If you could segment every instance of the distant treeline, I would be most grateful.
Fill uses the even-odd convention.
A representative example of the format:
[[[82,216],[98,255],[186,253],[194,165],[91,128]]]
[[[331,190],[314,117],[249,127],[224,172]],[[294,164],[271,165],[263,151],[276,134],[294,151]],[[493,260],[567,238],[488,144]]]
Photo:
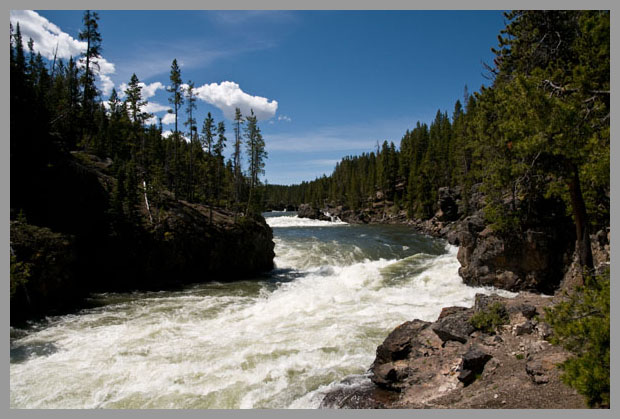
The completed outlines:
[[[457,101],[451,114],[439,110],[430,125],[419,122],[404,134],[398,148],[392,143],[385,142],[374,151],[357,156],[344,157],[331,175],[292,186],[267,185],[266,206],[275,207],[284,204],[343,205],[360,210],[376,200],[388,200],[393,210],[405,210],[409,217],[431,218],[437,210],[438,189],[443,186],[460,187],[466,205],[471,186],[478,183],[486,198],[485,215],[497,230],[514,231],[534,216],[535,203],[544,199],[561,200],[575,221],[578,243],[585,243],[589,231],[609,224],[610,196],[610,54],[609,11],[515,11],[506,14],[508,24],[499,35],[493,63],[484,65],[484,70],[492,84],[470,95],[465,87],[463,101]],[[584,262],[589,264],[591,258],[584,249]]]

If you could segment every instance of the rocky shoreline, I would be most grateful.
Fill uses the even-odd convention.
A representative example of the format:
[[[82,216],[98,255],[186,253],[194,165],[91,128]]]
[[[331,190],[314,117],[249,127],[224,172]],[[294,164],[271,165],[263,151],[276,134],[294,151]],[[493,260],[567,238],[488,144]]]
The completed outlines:
[[[61,158],[40,181],[40,207],[28,209],[28,220],[18,218],[10,224],[11,270],[11,312],[11,324],[20,324],[29,319],[71,311],[83,307],[90,292],[99,292],[172,289],[191,283],[212,281],[232,281],[256,276],[273,269],[274,246],[272,230],[262,217],[236,217],[232,212],[176,199],[166,190],[158,196],[157,208],[148,208],[143,197],[134,218],[111,218],[110,209],[117,180],[107,171],[110,163],[84,153]]]
[[[553,224],[542,222],[529,226],[518,236],[500,235],[485,223],[483,208],[484,197],[475,184],[468,196],[467,211],[459,189],[440,188],[437,214],[429,220],[409,219],[404,211],[397,211],[379,197],[364,210],[354,211],[341,207],[326,207],[320,210],[304,204],[299,207],[298,216],[329,221],[336,218],[349,223],[380,223],[409,225],[418,233],[441,238],[458,247],[459,273],[465,284],[473,286],[491,286],[519,293],[513,298],[478,295],[473,308],[445,307],[436,321],[431,323],[416,319],[397,326],[377,349],[376,359],[369,369],[369,380],[352,384],[349,378],[326,394],[321,404],[322,408],[586,408],[584,397],[561,382],[559,365],[572,355],[560,347],[551,345],[548,340],[553,332],[544,319],[544,307],[549,307],[567,291],[580,284],[583,280],[574,260],[574,229],[569,218],[561,218]],[[595,266],[599,272],[610,265],[610,232],[608,227],[591,236]],[[472,317],[484,315],[491,302],[506,313],[505,323],[490,330],[478,330],[472,324]],[[553,211],[552,203],[541,203],[541,211]]]
[[[560,347],[551,345],[547,340],[552,332],[549,326],[541,319],[544,308],[553,303],[550,297],[524,292],[513,298],[477,294],[475,306],[471,308],[445,307],[436,321],[431,323],[418,320],[408,321],[397,327],[378,348],[375,360],[370,368],[370,381],[354,386],[341,386],[326,394],[321,404],[322,408],[551,408],[586,408],[585,400],[581,395],[561,382],[558,365],[569,357],[569,353]],[[488,309],[495,304],[507,313],[506,323],[488,331],[477,330],[470,322],[473,316]]]

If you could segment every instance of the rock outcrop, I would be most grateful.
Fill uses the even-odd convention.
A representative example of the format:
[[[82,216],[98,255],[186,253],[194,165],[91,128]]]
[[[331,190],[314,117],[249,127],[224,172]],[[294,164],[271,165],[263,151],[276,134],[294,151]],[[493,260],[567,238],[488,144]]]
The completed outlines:
[[[524,292],[513,299],[477,294],[475,306],[471,308],[451,307],[443,310],[438,320],[432,323],[416,320],[404,323],[393,331],[377,349],[376,358],[370,369],[370,382],[338,387],[325,395],[321,407],[359,408],[586,408],[584,398],[561,382],[558,365],[570,356],[562,347],[552,346],[546,339],[549,335],[548,325],[534,316],[551,303],[551,298]],[[474,330],[468,320],[475,314],[483,312],[495,304],[501,304],[509,315],[505,324],[499,325],[490,333]],[[441,338],[438,325],[448,323],[454,326],[453,334],[465,337],[465,341]]]
[[[16,265],[29,267],[28,275],[20,275],[20,283],[11,299],[11,322],[65,310],[79,302],[88,293],[94,291],[121,291],[177,287],[189,283],[216,280],[221,282],[254,277],[273,268],[274,248],[272,231],[261,216],[238,217],[224,210],[178,200],[165,191],[159,195],[157,207],[147,210],[144,199],[136,205],[134,218],[110,215],[111,199],[116,180],[107,170],[109,163],[87,154],[77,153],[58,158],[33,187],[39,198],[39,202],[21,201],[28,222],[11,223],[11,246]]]
[[[331,218],[324,214],[324,211],[319,210],[319,209],[314,207],[309,204],[301,204],[298,209],[298,217],[303,218],[314,219],[318,220],[331,221]]]
[[[438,191],[437,213],[429,220],[408,219],[404,210],[395,211],[391,202],[377,198],[363,209],[354,211],[343,206],[315,208],[308,204],[300,205],[298,216],[302,217],[330,220],[324,213],[339,217],[343,221],[356,224],[369,223],[409,224],[421,233],[444,238],[459,248],[457,257],[461,265],[459,273],[467,285],[491,286],[513,291],[527,290],[552,294],[560,285],[569,265],[574,245],[574,228],[569,218],[558,216],[565,212],[560,201],[544,200],[531,204],[532,220],[520,233],[501,233],[493,229],[486,220],[484,214],[485,198],[480,189],[480,184],[475,184],[466,194],[459,188],[442,187]],[[595,257],[604,260],[609,250],[608,232],[602,231],[593,237]]]

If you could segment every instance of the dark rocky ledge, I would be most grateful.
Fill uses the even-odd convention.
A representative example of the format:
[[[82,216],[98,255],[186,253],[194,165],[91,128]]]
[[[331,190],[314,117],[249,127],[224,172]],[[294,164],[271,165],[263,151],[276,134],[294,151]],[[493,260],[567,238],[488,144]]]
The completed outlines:
[[[261,216],[239,217],[225,210],[178,200],[165,191],[159,195],[157,209],[148,210],[143,197],[136,209],[138,215],[132,219],[112,219],[109,211],[112,192],[116,179],[106,170],[110,163],[87,154],[80,153],[59,158],[34,187],[38,199],[35,206],[27,208],[28,220],[11,221],[10,252],[22,273],[27,268],[27,280],[12,284],[11,301],[11,325],[35,317],[63,312],[81,306],[89,292],[171,289],[191,283],[215,280],[223,282],[246,278],[255,278],[273,268],[274,246],[272,230]]]
[[[570,355],[560,347],[552,346],[547,340],[551,332],[549,326],[534,315],[543,313],[543,308],[551,303],[551,298],[525,292],[512,299],[478,294],[473,308],[452,307],[444,308],[438,320],[432,323],[416,320],[406,322],[395,329],[377,349],[376,359],[370,368],[371,383],[338,387],[325,395],[321,407],[326,408],[586,408],[584,398],[560,381],[558,365]],[[507,323],[488,333],[473,329],[468,322],[471,316],[486,309],[495,302],[503,305],[509,316]],[[442,333],[447,323],[452,325],[449,334]]]

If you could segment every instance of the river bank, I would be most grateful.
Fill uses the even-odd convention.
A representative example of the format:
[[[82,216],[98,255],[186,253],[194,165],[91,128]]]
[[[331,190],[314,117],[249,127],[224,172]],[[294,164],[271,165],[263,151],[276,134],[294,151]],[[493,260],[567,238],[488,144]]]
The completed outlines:
[[[10,225],[11,271],[10,322],[14,325],[33,319],[70,312],[87,306],[87,297],[94,292],[112,292],[175,289],[192,283],[214,281],[231,281],[254,277],[273,269],[274,247],[272,230],[260,215],[252,217],[238,217],[231,211],[177,199],[167,190],[151,190],[144,181],[140,196],[122,196],[124,182],[114,175],[113,162],[83,152],[65,153],[58,152],[32,189],[39,201],[25,208],[26,216],[15,215]]]
[[[545,308],[552,304],[553,298],[521,291],[516,297],[504,298],[494,295],[490,297],[478,294],[473,308],[444,307],[436,322],[427,322],[416,319],[404,323],[394,329],[377,349],[376,357],[369,370],[369,381],[356,385],[342,385],[325,395],[321,408],[455,408],[459,409],[506,408],[527,409],[531,408],[558,409],[586,407],[585,398],[561,381],[559,365],[571,356],[570,352],[547,342],[552,330],[541,318]],[[486,312],[494,304],[499,304],[507,315],[506,323],[490,331],[476,330],[469,322],[473,315]]]
[[[440,191],[439,211],[429,220],[409,219],[404,211],[397,211],[379,202],[361,212],[327,207],[318,211],[301,205],[300,214],[311,218],[343,220],[347,222],[369,224],[401,224],[410,226],[419,233],[444,239],[458,248],[457,258],[461,266],[457,272],[468,286],[483,285],[518,292],[511,298],[491,297],[507,315],[503,324],[491,330],[476,330],[471,323],[472,316],[487,315],[488,297],[478,294],[473,308],[445,307],[434,322],[413,319],[397,326],[377,349],[375,361],[370,365],[367,381],[343,379],[340,386],[326,393],[320,407],[327,408],[586,408],[585,398],[561,381],[560,365],[574,355],[548,341],[554,331],[544,320],[544,311],[563,299],[565,293],[584,283],[575,261],[572,228],[569,220],[560,218],[558,223],[531,225],[517,237],[496,233],[484,220],[482,195],[473,193],[469,203],[474,206],[470,216],[464,214],[453,192],[447,189]],[[600,272],[609,267],[610,230],[606,228],[591,236],[596,271]]]
[[[70,315],[52,316],[25,329],[13,328],[11,339],[11,407],[19,408],[318,408],[324,391],[349,376],[363,377],[374,358],[376,349],[395,326],[416,317],[430,322],[439,315],[441,305],[472,306],[477,293],[491,293],[489,288],[464,286],[457,273],[456,249],[442,240],[412,233],[408,227],[397,225],[356,225],[304,219],[281,213],[264,215],[274,234],[276,268],[268,273],[243,281],[224,282],[226,275],[214,282],[186,286],[179,290],[99,294],[93,296],[94,307]]]

